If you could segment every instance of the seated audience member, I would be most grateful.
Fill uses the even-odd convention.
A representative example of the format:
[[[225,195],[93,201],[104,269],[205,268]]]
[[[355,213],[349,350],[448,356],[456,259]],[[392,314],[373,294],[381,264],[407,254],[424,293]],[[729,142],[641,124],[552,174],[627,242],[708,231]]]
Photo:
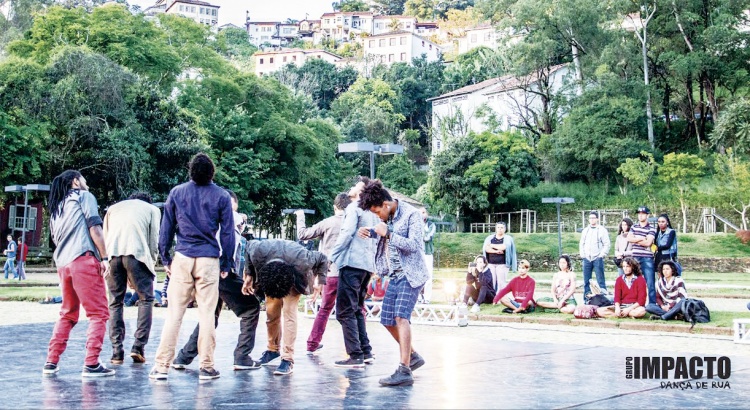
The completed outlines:
[[[493,284],[492,274],[488,266],[486,258],[480,255],[475,258],[474,263],[469,265],[466,280],[467,285],[465,290],[463,299],[464,303],[468,303],[470,298],[474,300],[474,305],[471,310],[472,313],[479,313],[481,304],[491,304],[496,293]]]
[[[623,276],[618,276],[615,284],[614,305],[597,309],[597,315],[601,317],[627,317],[638,318],[643,317],[646,313],[645,305],[647,296],[647,285],[641,271],[640,266],[637,260],[631,257],[626,257],[622,262]]]
[[[656,283],[657,299],[657,303],[649,303],[646,307],[646,311],[652,314],[651,320],[672,320],[681,310],[683,302],[687,297],[686,287],[683,280],[677,274],[677,268],[673,261],[664,261],[658,267],[659,278]]]
[[[563,255],[559,258],[558,265],[560,270],[553,277],[551,288],[551,293],[552,297],[543,298],[537,301],[539,307],[551,309],[557,309],[562,313],[572,314],[577,304],[574,295],[576,287],[576,278],[575,274],[572,270],[572,264],[568,255]]]
[[[367,300],[365,303],[367,307],[371,309],[373,315],[377,314],[380,310],[380,306],[375,306],[372,302],[382,302],[384,298],[389,282],[387,277],[384,278],[374,273],[370,282],[367,288]]]
[[[502,311],[508,313],[532,313],[535,309],[535,303],[533,298],[535,289],[535,280],[528,275],[530,264],[527,260],[521,260],[518,264],[518,269],[519,275],[513,278],[503,289],[499,290],[493,300],[493,304],[501,303],[507,308]],[[512,292],[513,298],[505,296]]]

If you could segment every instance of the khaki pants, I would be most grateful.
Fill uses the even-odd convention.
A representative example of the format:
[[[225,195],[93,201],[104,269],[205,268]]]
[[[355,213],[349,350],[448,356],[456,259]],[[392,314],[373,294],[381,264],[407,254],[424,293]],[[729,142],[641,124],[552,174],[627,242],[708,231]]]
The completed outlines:
[[[297,330],[297,321],[298,303],[301,296],[292,290],[293,293],[281,299],[269,297],[266,298],[266,305],[268,344],[267,350],[277,352],[279,352],[279,345],[282,340],[281,317],[283,313],[283,348],[280,353],[283,360],[294,362],[294,345],[296,340]]]
[[[166,371],[171,364],[175,354],[175,349],[185,311],[194,294],[198,306],[200,331],[198,339],[198,348],[200,355],[200,368],[213,368],[214,364],[215,336],[215,310],[218,300],[219,292],[218,288],[220,269],[218,258],[192,258],[176,253],[171,265],[171,273],[168,288],[169,299],[168,313],[161,336],[161,341],[156,353],[156,364],[160,367],[160,371]]]

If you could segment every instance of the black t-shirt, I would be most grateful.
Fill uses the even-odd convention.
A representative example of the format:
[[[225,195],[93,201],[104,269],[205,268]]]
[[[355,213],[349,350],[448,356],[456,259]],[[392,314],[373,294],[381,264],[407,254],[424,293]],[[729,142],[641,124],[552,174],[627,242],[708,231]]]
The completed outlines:
[[[491,253],[487,252],[488,259],[488,263],[493,264],[504,265],[506,262],[505,253],[499,254],[495,253]],[[499,239],[496,236],[491,239],[490,243],[493,245],[499,245],[504,243],[504,237]]]

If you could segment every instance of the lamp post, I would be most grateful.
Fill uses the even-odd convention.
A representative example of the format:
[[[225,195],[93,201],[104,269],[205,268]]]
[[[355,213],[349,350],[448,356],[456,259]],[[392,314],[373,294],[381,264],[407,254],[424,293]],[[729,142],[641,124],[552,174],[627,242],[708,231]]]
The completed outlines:
[[[28,211],[28,191],[42,191],[46,192],[50,191],[50,185],[34,184],[29,184],[24,186],[22,185],[17,185],[5,186],[4,191],[7,192],[17,193],[24,192],[24,214],[22,228],[21,245],[25,245],[25,237],[27,229]],[[15,220],[13,225],[15,228]],[[20,281],[20,275],[19,278]]]
[[[338,144],[338,153],[368,152],[370,159],[370,178],[375,179],[375,154],[382,155],[389,155],[402,154],[404,147],[398,144],[375,144],[371,142],[353,142],[349,143]]]
[[[561,204],[574,203],[574,198],[566,197],[548,197],[546,198],[542,198],[542,203],[555,203],[557,211],[558,235],[558,240],[559,252],[558,256],[562,256],[561,231],[562,231],[561,222]]]

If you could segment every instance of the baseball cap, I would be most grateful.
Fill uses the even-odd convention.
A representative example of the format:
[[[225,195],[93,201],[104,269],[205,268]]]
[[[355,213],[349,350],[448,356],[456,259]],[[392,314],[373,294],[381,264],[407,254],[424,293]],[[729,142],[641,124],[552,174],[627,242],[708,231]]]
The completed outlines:
[[[637,212],[635,213],[643,213],[650,214],[650,211],[648,207],[644,206],[641,206],[637,208]]]

